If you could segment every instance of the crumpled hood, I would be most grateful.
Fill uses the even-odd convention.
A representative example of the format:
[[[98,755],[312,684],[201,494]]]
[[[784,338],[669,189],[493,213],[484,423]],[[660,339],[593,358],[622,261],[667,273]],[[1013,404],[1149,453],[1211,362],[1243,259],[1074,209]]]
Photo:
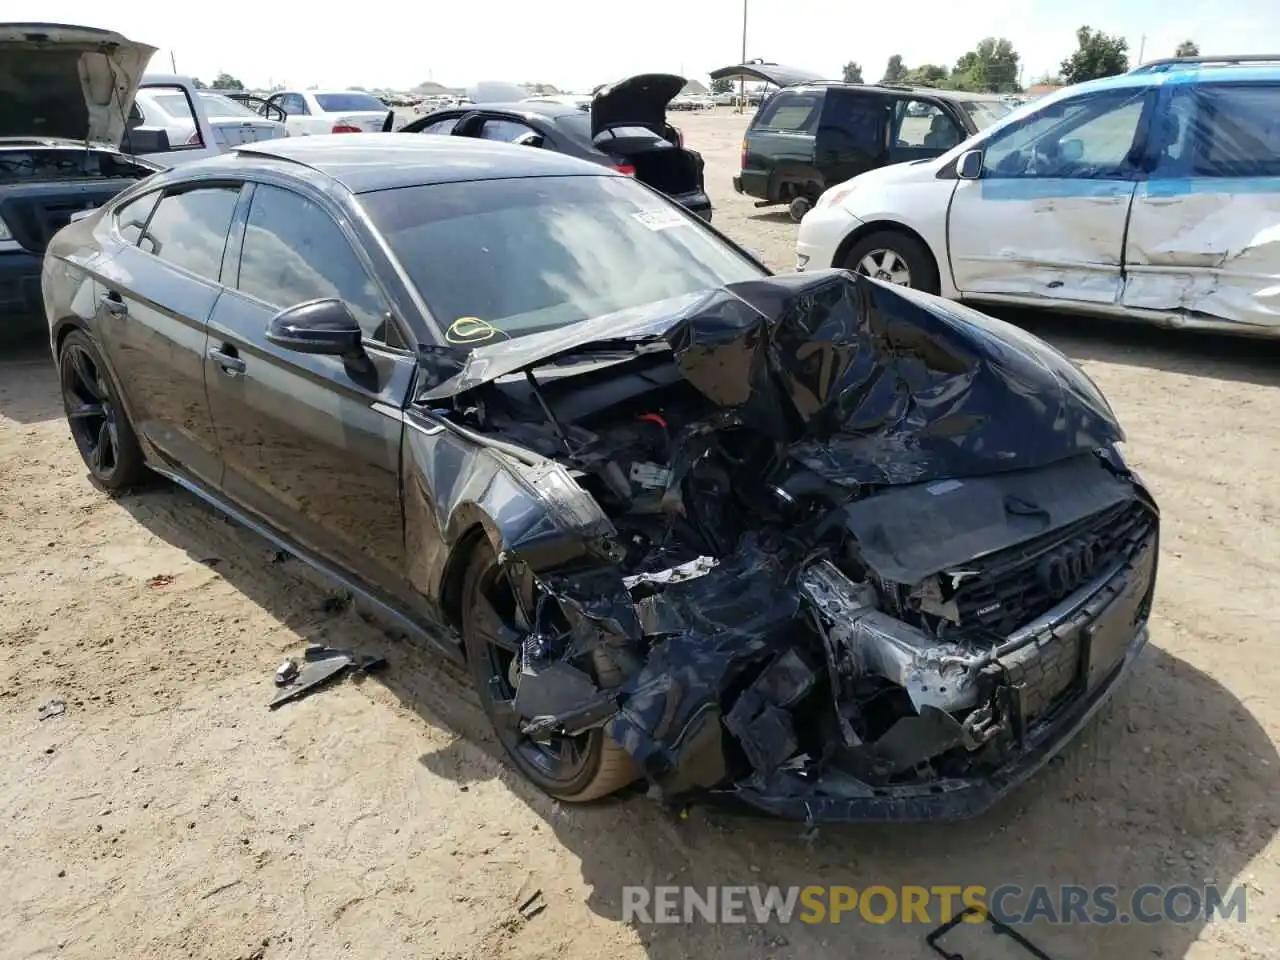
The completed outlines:
[[[1038,467],[1123,440],[1124,435],[1108,403],[1087,375],[1053,347],[1021,329],[943,299],[833,269],[746,282],[470,351],[461,371],[422,398],[439,399],[593,344],[666,340],[685,379],[721,408],[736,411],[747,425],[773,435],[799,461],[831,481],[850,486],[912,483]]]
[[[119,146],[126,128],[127,116],[145,68],[156,48],[129,40],[118,33],[89,27],[38,23],[0,23],[0,136],[55,137]]]

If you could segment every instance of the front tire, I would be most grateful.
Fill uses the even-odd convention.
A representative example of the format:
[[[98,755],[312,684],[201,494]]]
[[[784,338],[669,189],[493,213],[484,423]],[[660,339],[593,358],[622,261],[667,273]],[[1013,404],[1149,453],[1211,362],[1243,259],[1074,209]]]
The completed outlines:
[[[73,439],[85,465],[94,479],[109,492],[119,493],[144,483],[149,477],[143,453],[131,424],[107,373],[104,361],[94,341],[82,330],[73,330],[65,337],[59,351],[58,364],[64,410]]]
[[[939,294],[940,286],[937,265],[931,252],[916,238],[903,232],[889,230],[874,232],[856,242],[847,253],[842,266],[850,271],[897,285],[907,286],[931,294]]]
[[[522,775],[546,793],[562,801],[578,803],[599,799],[624,787],[636,779],[639,773],[631,756],[598,727],[574,737],[558,734],[537,742],[520,731],[521,720],[511,709],[519,670],[511,665],[527,632],[519,627],[515,591],[488,543],[481,543],[471,554],[462,584],[461,626],[465,650],[482,705],[506,753]],[[612,666],[596,669],[596,681],[605,688],[621,683],[622,673]]]

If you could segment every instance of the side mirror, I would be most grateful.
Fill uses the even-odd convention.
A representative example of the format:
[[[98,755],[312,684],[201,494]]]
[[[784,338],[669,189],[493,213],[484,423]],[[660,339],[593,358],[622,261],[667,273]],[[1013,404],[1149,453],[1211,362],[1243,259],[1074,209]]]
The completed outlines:
[[[266,339],[277,346],[301,353],[335,356],[353,359],[363,356],[361,328],[345,303],[337,298],[326,298],[307,302],[284,309],[271,318],[266,331]]]
[[[1059,146],[1059,159],[1064,163],[1070,164],[1078,162],[1084,157],[1084,144],[1080,139],[1072,138],[1060,141]]]
[[[544,143],[544,137],[540,134],[534,131],[530,131],[516,138],[513,143],[517,145],[541,148]]]
[[[163,128],[135,127],[127,131],[124,141],[124,152],[133,155],[137,155],[168,152],[172,150],[167,131]]]
[[[90,208],[76,211],[70,214],[69,223],[75,223],[85,219],[97,212],[97,208]]]
[[[958,178],[964,180],[975,180],[980,179],[983,171],[983,150],[975,149],[965,152],[959,159],[956,169]]]

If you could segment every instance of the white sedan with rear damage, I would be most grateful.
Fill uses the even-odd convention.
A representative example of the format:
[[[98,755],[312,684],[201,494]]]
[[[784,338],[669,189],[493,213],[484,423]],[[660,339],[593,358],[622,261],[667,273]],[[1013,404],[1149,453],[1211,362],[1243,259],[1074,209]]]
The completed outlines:
[[[799,225],[797,270],[841,267],[877,279],[958,300],[1064,310],[1183,327],[1216,329],[1265,336],[1280,334],[1280,143],[1280,70],[1275,65],[1163,61],[1114,77],[1070,87],[1023,107],[939,157],[880,168],[829,188]]]

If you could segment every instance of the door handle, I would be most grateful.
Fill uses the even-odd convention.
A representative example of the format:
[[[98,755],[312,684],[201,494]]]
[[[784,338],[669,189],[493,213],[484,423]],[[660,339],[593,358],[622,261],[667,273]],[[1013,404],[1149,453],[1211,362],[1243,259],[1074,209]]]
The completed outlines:
[[[208,357],[217,364],[222,373],[230,377],[239,377],[246,371],[246,362],[234,354],[234,348],[224,344],[224,347],[215,347],[208,350]]]
[[[105,313],[109,316],[118,318],[126,316],[128,312],[127,304],[124,303],[119,293],[113,291],[103,295],[101,301]]]

